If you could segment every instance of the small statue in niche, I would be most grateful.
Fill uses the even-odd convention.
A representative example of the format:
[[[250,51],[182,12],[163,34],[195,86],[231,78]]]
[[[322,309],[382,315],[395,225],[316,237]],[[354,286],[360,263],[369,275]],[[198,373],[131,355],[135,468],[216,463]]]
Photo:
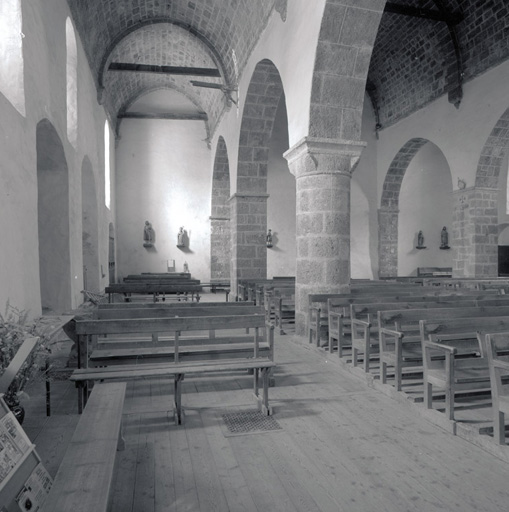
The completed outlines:
[[[418,233],[417,240],[417,249],[421,249],[425,248],[424,243],[424,238],[422,230],[421,229]]]
[[[178,235],[177,247],[184,247],[185,243],[184,242],[184,227],[180,227]]]
[[[155,233],[149,220],[145,221],[143,239],[144,243],[143,244],[144,247],[152,247],[155,241]]]
[[[266,246],[269,248],[273,247],[273,241],[271,229],[269,229],[266,238]]]
[[[448,244],[448,233],[446,228],[445,225],[442,229],[441,234],[441,242],[440,249],[448,249],[450,248]]]
[[[189,273],[189,267],[187,262],[184,262],[183,268],[183,272],[185,273]]]

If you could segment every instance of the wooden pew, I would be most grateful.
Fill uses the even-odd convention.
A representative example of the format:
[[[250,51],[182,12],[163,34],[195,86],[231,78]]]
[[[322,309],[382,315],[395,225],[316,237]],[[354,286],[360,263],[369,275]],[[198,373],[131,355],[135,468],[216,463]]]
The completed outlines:
[[[295,284],[295,277],[289,276],[275,276],[271,279],[259,278],[243,279],[238,281],[237,300],[242,301],[246,300],[251,301],[256,301],[256,285],[269,285],[273,284],[278,285],[286,283],[291,283]]]
[[[452,267],[417,267],[417,277],[421,278],[426,277],[452,278]]]
[[[270,414],[268,403],[269,372],[274,366],[274,348],[273,325],[266,325],[264,315],[247,315],[245,316],[224,316],[169,318],[151,318],[119,320],[82,320],[76,322],[76,331],[80,348],[86,367],[76,370],[70,379],[79,382],[79,408],[81,408],[86,397],[86,384],[88,380],[103,380],[123,378],[147,378],[153,376],[175,376],[175,406],[177,423],[181,422],[181,392],[180,385],[185,373],[200,373],[246,369],[256,369],[254,380],[255,395],[260,407],[266,414]],[[97,336],[110,335],[127,335],[134,333],[158,333],[173,334],[174,338],[172,347],[162,347],[160,352],[150,347],[146,349],[143,357],[133,349],[112,349],[110,359],[123,364],[100,368],[88,367],[89,338],[92,337],[92,355],[95,348]],[[188,347],[180,347],[181,333],[191,333],[197,331],[220,331],[240,330],[249,327],[255,332],[236,347],[234,343],[225,343],[218,347],[221,338],[202,338],[202,344]],[[263,394],[259,395],[259,373],[263,381]],[[122,362],[133,358],[141,364],[131,365]],[[100,363],[104,365],[108,355],[104,353]],[[190,354],[186,363],[180,359],[185,356],[186,352]],[[158,360],[166,361],[163,363],[153,363]]]
[[[462,391],[486,391],[490,389],[488,362],[485,349],[480,342],[483,337],[478,337],[477,333],[493,333],[509,331],[509,317],[473,317],[442,321],[426,320],[420,320],[420,327],[423,357],[424,404],[428,409],[432,409],[433,395],[433,386],[445,389],[445,409],[446,417],[450,420],[454,420],[454,398],[456,393]]]
[[[251,307],[255,305],[254,302],[243,301],[245,302],[226,303],[224,302],[208,302],[204,303],[198,302],[177,302],[173,303],[169,302],[159,303],[148,302],[138,303],[127,302],[109,303],[102,303],[97,305],[97,309],[138,309],[142,308],[149,309],[159,309],[163,308],[168,309],[179,308],[177,309],[186,308],[193,310],[200,308],[206,305],[207,308],[213,307],[224,308],[232,305],[236,307]]]
[[[489,369],[491,389],[493,418],[494,434],[494,441],[499,444],[505,445],[505,415],[509,413],[509,332],[485,334],[485,345]]]
[[[94,387],[58,470],[51,488],[41,512],[57,512],[84,511],[107,512],[110,506],[116,461],[116,451],[123,449],[122,428],[122,413],[126,390],[126,382],[113,382],[111,383],[97,383]]]
[[[191,308],[183,305],[179,308],[180,303],[175,303],[173,307],[154,307],[148,308],[144,307],[132,308],[98,308],[93,313],[93,318],[97,320],[109,319],[148,318],[176,317],[195,316],[214,316],[237,315],[265,314],[264,308],[260,306],[248,305],[239,305],[239,303],[222,303],[222,307],[214,306],[209,306],[210,303],[186,303],[189,304],[195,304],[198,306]]]
[[[343,326],[349,326],[350,305],[357,303],[370,303],[399,302],[403,301],[410,302],[436,302],[438,297],[446,298],[441,300],[476,300],[484,297],[488,295],[497,296],[496,290],[483,292],[468,290],[442,290],[432,289],[424,290],[420,287],[412,290],[407,289],[402,291],[398,289],[394,290],[386,290],[388,293],[381,293],[377,290],[373,293],[340,294],[332,296],[327,301],[327,312],[335,312],[341,314],[343,318]],[[310,307],[311,320],[309,326],[309,341],[312,343],[314,338],[318,347],[320,339],[318,333],[323,329],[328,326],[330,319],[328,313],[327,319],[323,319],[321,307],[316,308]],[[331,341],[328,336],[329,349],[331,346]],[[333,330],[333,334],[338,331]]]
[[[391,310],[390,307],[379,310],[378,315],[378,326],[380,369],[380,378],[382,383],[387,383],[387,366],[394,367],[395,388],[401,392],[403,374],[406,368],[413,372],[422,372],[422,348],[419,323],[420,320],[434,320],[439,321],[456,318],[484,316],[502,316],[509,315],[509,301],[503,298],[496,300],[477,301],[473,304],[468,301],[461,301],[454,303],[429,304],[422,308],[412,308],[413,304],[405,309],[399,305]]]
[[[274,303],[275,325],[279,330],[279,334],[285,334],[283,327],[283,323],[295,323],[295,287],[291,287],[289,288],[275,288],[273,291],[272,299]]]
[[[176,296],[177,300],[188,300],[189,295],[193,300],[199,301],[199,293],[201,290],[201,286],[196,284],[146,283],[123,283],[111,284],[104,289],[109,298],[108,302],[112,303],[114,294],[124,294],[124,301],[132,301],[132,294],[149,295],[153,295],[153,302],[166,299],[166,294],[171,294]]]
[[[315,343],[318,347],[320,340],[320,333],[327,328],[328,318],[328,303],[329,299],[340,299],[353,298],[359,296],[372,297],[370,296],[408,295],[412,294],[415,290],[422,290],[421,286],[411,283],[388,283],[381,281],[375,281],[376,284],[369,285],[364,283],[352,286],[350,292],[346,293],[330,294],[308,294],[308,338],[310,343]]]

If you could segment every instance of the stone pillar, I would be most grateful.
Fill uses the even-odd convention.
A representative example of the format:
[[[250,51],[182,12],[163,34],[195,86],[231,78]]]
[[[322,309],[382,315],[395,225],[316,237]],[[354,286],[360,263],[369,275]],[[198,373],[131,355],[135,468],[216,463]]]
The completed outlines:
[[[453,277],[498,277],[498,211],[497,206],[498,190],[479,187],[453,191],[454,205],[452,235],[450,244],[453,251]]]
[[[334,140],[305,137],[283,155],[288,161],[290,170],[296,179],[296,225],[297,247],[296,276],[296,334],[303,335],[307,334],[308,316],[308,295],[312,293],[337,293],[349,290],[350,278],[350,182],[352,169],[359,159],[364,143],[353,141]]]
[[[236,193],[230,198],[231,216],[231,273],[230,277],[231,283],[231,293],[232,297],[237,297],[237,284],[239,279],[250,278],[266,278],[267,272],[267,250],[266,245],[267,223],[267,202],[268,194],[260,193]]]
[[[211,282],[218,281],[229,281],[230,277],[231,248],[230,223],[230,217],[214,217],[210,216],[211,226]]]
[[[399,210],[396,208],[387,207],[378,210],[379,240],[379,277],[393,277],[397,276],[398,270],[398,222]]]

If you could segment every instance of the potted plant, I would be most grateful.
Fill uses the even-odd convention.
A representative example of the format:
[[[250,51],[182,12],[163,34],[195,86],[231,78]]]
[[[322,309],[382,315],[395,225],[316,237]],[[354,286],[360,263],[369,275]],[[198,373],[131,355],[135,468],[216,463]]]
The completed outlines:
[[[25,340],[30,337],[39,337],[37,342],[26,358],[6,390],[1,388],[0,393],[4,393],[3,399],[15,415],[21,424],[24,417],[24,410],[19,400],[25,392],[25,388],[34,380],[47,378],[50,367],[48,363],[48,356],[51,351],[50,346],[51,342],[50,337],[45,334],[46,321],[43,316],[30,321],[27,311],[22,311],[7,303],[5,313],[0,315],[0,376],[2,375]]]

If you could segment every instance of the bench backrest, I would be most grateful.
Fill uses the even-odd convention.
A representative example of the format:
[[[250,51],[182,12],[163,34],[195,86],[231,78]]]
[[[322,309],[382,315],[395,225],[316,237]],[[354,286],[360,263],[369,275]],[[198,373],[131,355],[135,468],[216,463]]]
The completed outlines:
[[[242,301],[240,302],[233,302],[229,303],[221,302],[209,302],[205,303],[191,302],[176,302],[154,303],[150,302],[142,303],[120,302],[116,303],[102,303],[97,305],[97,309],[169,309],[167,310],[184,308],[193,310],[205,306],[208,308],[214,307],[221,308],[228,306],[228,304],[233,305],[236,307],[250,307],[254,306],[254,302],[250,301]]]
[[[378,313],[390,311],[399,310],[441,308],[466,307],[476,307],[478,302],[473,300],[459,301],[449,300],[451,301],[423,301],[413,302],[409,301],[393,302],[384,302],[361,304],[350,304],[350,314],[351,318],[359,319],[368,317],[373,318],[377,318]]]
[[[122,319],[94,320],[76,320],[76,333],[79,335],[93,335],[116,334],[139,333],[172,333],[186,331],[192,331],[228,329],[259,328],[266,328],[265,314],[239,316],[235,315],[219,316],[209,316],[203,317],[197,316],[187,317]]]
[[[463,307],[459,304],[455,307],[417,309],[378,311],[379,327],[388,327],[403,331],[414,328],[417,330],[421,320],[437,323],[444,321],[451,322],[457,319],[474,318],[507,317],[509,321],[509,305],[497,307],[487,307],[483,306],[475,307]]]
[[[419,320],[421,341],[423,342],[427,340],[436,341],[440,342],[443,338],[447,338],[449,344],[454,344],[454,338],[458,339],[460,344],[462,339],[473,338],[478,338],[476,333],[494,333],[498,332],[509,331],[509,316],[487,317],[468,317],[449,320]]]
[[[236,306],[237,303],[224,303],[224,307],[209,307],[205,304],[200,305],[200,307],[193,308],[185,307],[177,307],[169,308],[165,307],[153,308],[122,308],[98,309],[94,311],[93,318],[98,320],[103,319],[109,319],[148,318],[164,318],[179,317],[202,316],[248,315],[259,314],[264,314],[263,308],[259,306]]]
[[[408,304],[413,303],[426,302],[431,304],[442,303],[465,302],[470,303],[485,299],[489,297],[500,297],[492,293],[476,292],[478,293],[456,294],[458,293],[443,294],[397,295],[389,295],[365,297],[351,296],[347,296],[340,299],[338,298],[329,299],[327,306],[327,310],[337,310],[346,309],[345,313],[350,311],[351,304],[366,304],[369,299],[369,304],[402,303]]]
[[[481,297],[487,294],[496,295],[498,290],[488,290],[481,292],[477,290],[460,290],[454,289],[448,290],[432,288],[424,288],[420,286],[415,286],[406,288],[392,287],[377,287],[373,289],[366,288],[361,290],[359,289],[353,290],[349,293],[333,294],[310,294],[308,297],[310,307],[315,303],[326,303],[330,300],[350,299],[354,300],[358,297],[368,297],[370,302],[375,302],[377,297],[381,297],[382,302],[385,297],[395,296],[396,297],[443,296],[447,295],[452,296],[469,295],[475,297]]]
[[[137,282],[135,283],[122,283],[112,284],[105,288],[105,293],[167,293],[185,291],[201,291],[201,286],[198,284],[192,284],[184,283],[180,284],[164,283],[154,284],[156,283],[149,283]]]

